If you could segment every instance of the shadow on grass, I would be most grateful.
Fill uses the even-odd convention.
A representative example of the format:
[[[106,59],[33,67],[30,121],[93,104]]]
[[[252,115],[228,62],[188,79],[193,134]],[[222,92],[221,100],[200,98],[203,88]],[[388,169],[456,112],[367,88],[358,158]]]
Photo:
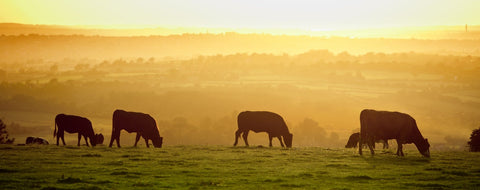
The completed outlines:
[[[85,181],[82,180],[78,178],[69,177],[64,179],[59,179],[58,178],[57,183],[66,184],[84,183]]]
[[[99,154],[92,154],[88,153],[90,154],[84,154],[80,156],[82,157],[103,157]]]
[[[19,171],[16,170],[6,169],[0,168],[0,173],[15,173]]]
[[[40,189],[42,190],[101,190],[102,188],[95,186],[89,186],[85,187],[84,185],[84,187],[74,188],[66,188],[50,187],[46,187]]]
[[[385,164],[386,165],[401,165],[405,166],[418,165],[425,165],[430,164],[431,160],[430,158],[421,157],[415,156],[406,157],[401,157],[394,155],[363,155],[362,157],[368,164],[373,165]]]
[[[404,185],[408,186],[408,187],[424,189],[450,189],[450,187],[446,185],[435,183],[404,183]]]
[[[354,181],[365,180],[373,180],[373,178],[369,176],[365,175],[358,175],[354,176],[348,176],[344,178],[348,180],[350,181]]]

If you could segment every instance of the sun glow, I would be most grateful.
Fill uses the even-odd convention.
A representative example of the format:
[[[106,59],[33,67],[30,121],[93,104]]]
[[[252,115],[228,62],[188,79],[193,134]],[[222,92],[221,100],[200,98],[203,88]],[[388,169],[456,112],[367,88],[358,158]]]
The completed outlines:
[[[435,1],[431,0],[421,1],[397,1],[389,0],[385,1],[375,0],[359,1],[337,0],[315,1],[275,1],[271,0],[257,1],[232,1],[214,0],[196,1],[192,0],[178,1],[153,1],[148,0],[140,1],[112,0],[74,0],[70,1],[54,0],[33,1],[23,0],[5,0],[0,3],[0,22],[12,22],[30,24],[65,25],[82,25],[109,28],[167,27],[248,28],[268,28],[314,30],[338,30],[395,27],[418,26],[480,24],[480,12],[476,10],[480,5],[480,1],[469,0],[459,1]]]

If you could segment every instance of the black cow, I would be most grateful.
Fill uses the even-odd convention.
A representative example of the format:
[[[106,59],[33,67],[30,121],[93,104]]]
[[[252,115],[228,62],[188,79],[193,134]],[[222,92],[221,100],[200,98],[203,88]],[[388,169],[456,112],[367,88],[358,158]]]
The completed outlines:
[[[48,145],[49,143],[48,141],[42,138],[38,137],[27,137],[26,140],[26,144],[35,144],[44,145]]]
[[[68,132],[69,133],[78,133],[78,146],[80,146],[80,142],[82,135],[86,141],[86,145],[89,146],[89,144],[87,140],[87,136],[90,140],[90,142],[92,146],[96,146],[96,141],[94,131],[91,122],[86,118],[74,115],[58,114],[55,118],[55,123],[54,138],[57,137],[56,141],[58,147],[59,143],[59,138],[61,138],[64,146],[65,144],[66,146],[64,139],[64,131]],[[58,127],[58,133],[57,130],[57,125]]]
[[[407,144],[414,143],[421,154],[426,157],[430,157],[429,149],[430,145],[427,139],[424,139],[417,126],[415,119],[408,114],[396,112],[380,111],[365,109],[360,114],[361,129],[360,134],[360,144],[367,143],[373,156],[374,153],[373,146],[375,138],[380,139],[396,139],[398,144],[397,155],[400,156],[404,156],[402,145]],[[362,146],[359,146],[359,154],[362,155]]]
[[[113,114],[112,129],[111,141],[110,142],[109,147],[111,147],[115,139],[117,142],[117,146],[120,147],[119,139],[121,130],[125,130],[129,133],[135,132],[137,133],[135,142],[134,146],[137,146],[137,142],[140,140],[140,136],[144,138],[146,143],[146,146],[149,147],[148,140],[152,140],[153,145],[157,148],[161,148],[163,143],[163,137],[160,136],[155,120],[151,116],[147,114],[136,112],[129,112],[122,110],[115,110]]]
[[[360,137],[360,133],[358,132],[356,133],[354,133],[350,136],[348,141],[346,145],[345,144],[345,148],[356,148],[358,144]],[[383,145],[383,149],[389,149],[388,140],[383,140],[377,139],[379,140],[375,140],[375,143],[382,143]],[[365,144],[362,146],[366,146]],[[374,147],[375,149],[375,145],[374,143]]]
[[[237,119],[238,125],[238,129],[235,134],[235,139],[234,146],[236,146],[238,142],[238,139],[243,132],[243,137],[246,146],[249,146],[247,138],[250,130],[251,130],[257,133],[260,132],[267,132],[269,136],[269,146],[272,147],[272,138],[276,136],[279,140],[282,147],[284,147],[281,136],[287,147],[292,147],[292,142],[293,136],[290,132],[285,122],[281,116],[275,113],[264,111],[246,111],[240,113]]]

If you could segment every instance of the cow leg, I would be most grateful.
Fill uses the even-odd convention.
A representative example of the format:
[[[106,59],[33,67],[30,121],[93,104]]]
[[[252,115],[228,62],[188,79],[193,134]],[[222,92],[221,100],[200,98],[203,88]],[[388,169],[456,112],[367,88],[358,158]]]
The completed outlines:
[[[60,137],[64,146],[66,145],[66,144],[64,140],[64,132],[62,129],[61,133],[59,130],[60,136]]]
[[[371,152],[371,155],[374,155],[374,143],[372,144],[373,143],[369,143],[368,146]]]
[[[60,137],[58,132],[57,134],[56,141],[57,146],[59,146],[59,141]]]
[[[138,133],[137,133],[135,142],[134,147],[136,147],[141,135]]]
[[[371,155],[374,155],[375,141],[372,139],[374,138],[370,139],[369,139],[367,143],[371,153]]]
[[[145,138],[144,137],[147,148],[149,148],[149,145],[148,140],[149,139]]]
[[[248,135],[249,131],[244,131],[242,136],[244,140],[246,146],[248,147],[249,146],[247,138],[248,138]]]
[[[238,138],[239,138],[242,132],[242,130],[241,132],[239,128],[235,133],[235,139],[234,146],[236,146],[238,142]]]
[[[109,144],[110,149],[111,148],[115,139],[116,135],[115,137],[116,133],[115,135],[115,131],[116,130],[112,129],[111,140]]]
[[[116,130],[116,134],[115,138],[117,145],[117,147],[121,148],[119,147],[121,147],[120,144],[119,139],[120,141],[120,131],[117,132]]]
[[[362,155],[362,150],[363,146],[362,145],[363,141],[362,138],[361,138],[358,143],[359,151],[359,155]]]
[[[87,147],[89,147],[89,142],[88,144],[87,136],[85,135],[83,135],[86,142]]]
[[[383,149],[388,149],[389,148],[388,141],[389,140],[384,140],[384,143],[383,146],[384,144]]]
[[[120,149],[119,136],[120,138],[120,130],[118,130],[112,129],[111,141],[110,142],[109,147],[112,147],[114,141],[117,141],[117,145]]]
[[[276,138],[280,139],[279,140],[282,147],[285,147],[283,141],[282,142],[282,137],[280,136]]]
[[[268,135],[269,139],[269,147],[272,147],[272,140],[273,138],[270,134]]]
[[[80,143],[82,135],[79,133],[78,134],[78,141],[77,146],[80,146]]]
[[[397,141],[398,146],[397,151],[397,156],[404,156],[403,149],[402,141],[401,143],[398,139]]]
[[[120,141],[120,135],[119,133],[118,136],[116,136],[117,147],[121,148],[119,147],[121,147],[120,144],[119,139]]]

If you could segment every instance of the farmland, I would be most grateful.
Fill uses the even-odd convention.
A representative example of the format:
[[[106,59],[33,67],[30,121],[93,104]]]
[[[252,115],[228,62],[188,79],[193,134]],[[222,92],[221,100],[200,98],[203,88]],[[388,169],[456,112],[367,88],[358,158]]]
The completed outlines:
[[[112,113],[116,109],[149,113],[157,122],[159,130],[167,145],[230,145],[235,131],[237,114],[246,110],[265,110],[278,113],[284,118],[295,137],[294,146],[318,146],[328,148],[343,147],[349,135],[359,129],[359,113],[364,108],[405,112],[415,118],[423,135],[430,140],[433,149],[463,149],[472,130],[480,126],[480,114],[479,57],[471,56],[425,54],[412,52],[387,54],[373,52],[361,55],[352,55],[346,52],[336,54],[327,50],[313,50],[298,54],[272,54],[244,53],[208,56],[199,56],[189,59],[122,58],[101,60],[92,59],[34,60],[24,62],[0,63],[0,93],[0,118],[9,125],[7,129],[19,144],[28,136],[52,137],[54,115],[61,113],[79,115],[90,119],[96,132],[103,133],[109,140]],[[131,144],[132,135],[121,137],[127,145]],[[252,135],[253,143],[257,136]]]
[[[476,153],[460,151],[432,151],[432,158],[424,158],[415,150],[406,150],[406,157],[396,157],[394,149],[386,150],[378,150],[374,156],[367,155],[361,156],[353,149],[329,149],[317,147],[295,147],[291,149],[284,149],[277,147],[269,148],[261,146],[244,147],[220,146],[169,146],[159,149],[143,147],[109,148],[105,146],[89,147],[65,146],[22,146],[2,145],[0,157],[0,188],[5,189],[152,189],[167,189],[171,188],[190,189],[214,188],[219,189],[417,189],[474,189],[480,185],[480,156]]]

